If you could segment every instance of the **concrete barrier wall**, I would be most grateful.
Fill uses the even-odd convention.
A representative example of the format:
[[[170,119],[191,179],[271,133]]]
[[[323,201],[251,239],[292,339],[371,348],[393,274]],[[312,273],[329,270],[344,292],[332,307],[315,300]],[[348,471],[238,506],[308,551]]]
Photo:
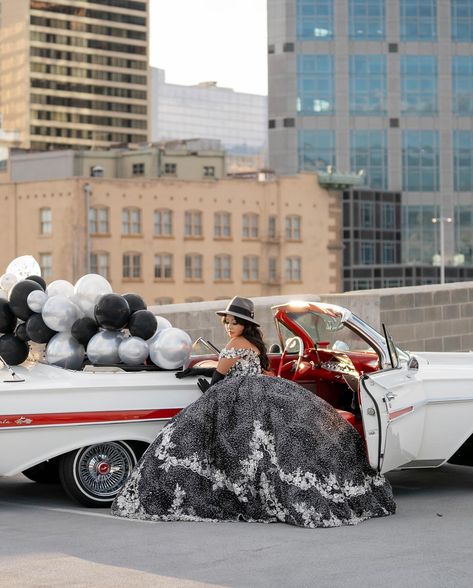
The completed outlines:
[[[412,351],[465,351],[473,349],[473,282],[460,282],[451,284],[359,291],[332,295],[306,294],[295,296],[283,296],[254,298],[255,306],[255,317],[260,323],[268,346],[278,341],[270,309],[274,305],[281,304],[291,299],[321,301],[340,305],[349,309],[379,331],[383,322],[385,323],[397,344],[404,349]],[[200,336],[213,342],[220,348],[226,343],[226,337],[219,319],[214,312],[225,308],[227,301],[215,301],[150,307],[155,313],[166,317],[174,326],[184,329],[195,339]]]

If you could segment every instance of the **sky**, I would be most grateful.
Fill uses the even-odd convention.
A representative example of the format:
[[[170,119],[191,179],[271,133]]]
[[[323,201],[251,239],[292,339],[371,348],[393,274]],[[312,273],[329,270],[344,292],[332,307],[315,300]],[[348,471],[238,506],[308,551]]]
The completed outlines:
[[[267,43],[266,20],[266,0],[150,0],[150,65],[166,70],[166,82],[186,85],[190,85],[205,81],[216,81],[219,86],[233,88],[235,91],[267,95]]]

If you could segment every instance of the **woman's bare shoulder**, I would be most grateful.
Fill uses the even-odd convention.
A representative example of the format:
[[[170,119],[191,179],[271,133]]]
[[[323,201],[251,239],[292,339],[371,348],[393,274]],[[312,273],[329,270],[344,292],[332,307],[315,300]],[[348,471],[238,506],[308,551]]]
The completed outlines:
[[[227,344],[225,348],[228,349],[249,349],[259,353],[258,349],[251,344],[246,338],[241,336],[237,337],[231,339]]]

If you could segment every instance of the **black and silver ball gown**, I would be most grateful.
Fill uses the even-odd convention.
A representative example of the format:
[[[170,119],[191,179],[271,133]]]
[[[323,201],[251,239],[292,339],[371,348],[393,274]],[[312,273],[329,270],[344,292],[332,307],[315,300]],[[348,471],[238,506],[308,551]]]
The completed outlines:
[[[160,521],[215,521],[282,522],[305,527],[328,527],[354,524],[373,517],[387,516],[396,512],[390,484],[368,464],[362,438],[328,403],[296,384],[283,379],[261,375],[259,357],[254,351],[246,349],[223,350],[221,357],[239,358],[224,379],[210,388],[201,398],[184,409],[166,425],[146,451],[112,505],[112,514],[121,517]]]

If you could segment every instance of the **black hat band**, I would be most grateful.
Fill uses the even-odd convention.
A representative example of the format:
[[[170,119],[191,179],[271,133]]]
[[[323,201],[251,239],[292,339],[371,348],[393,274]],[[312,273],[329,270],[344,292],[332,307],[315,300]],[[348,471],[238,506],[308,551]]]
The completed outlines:
[[[225,312],[232,312],[240,314],[247,316],[251,318],[254,318],[254,312],[250,311],[246,308],[235,305],[232,305],[228,306]]]

